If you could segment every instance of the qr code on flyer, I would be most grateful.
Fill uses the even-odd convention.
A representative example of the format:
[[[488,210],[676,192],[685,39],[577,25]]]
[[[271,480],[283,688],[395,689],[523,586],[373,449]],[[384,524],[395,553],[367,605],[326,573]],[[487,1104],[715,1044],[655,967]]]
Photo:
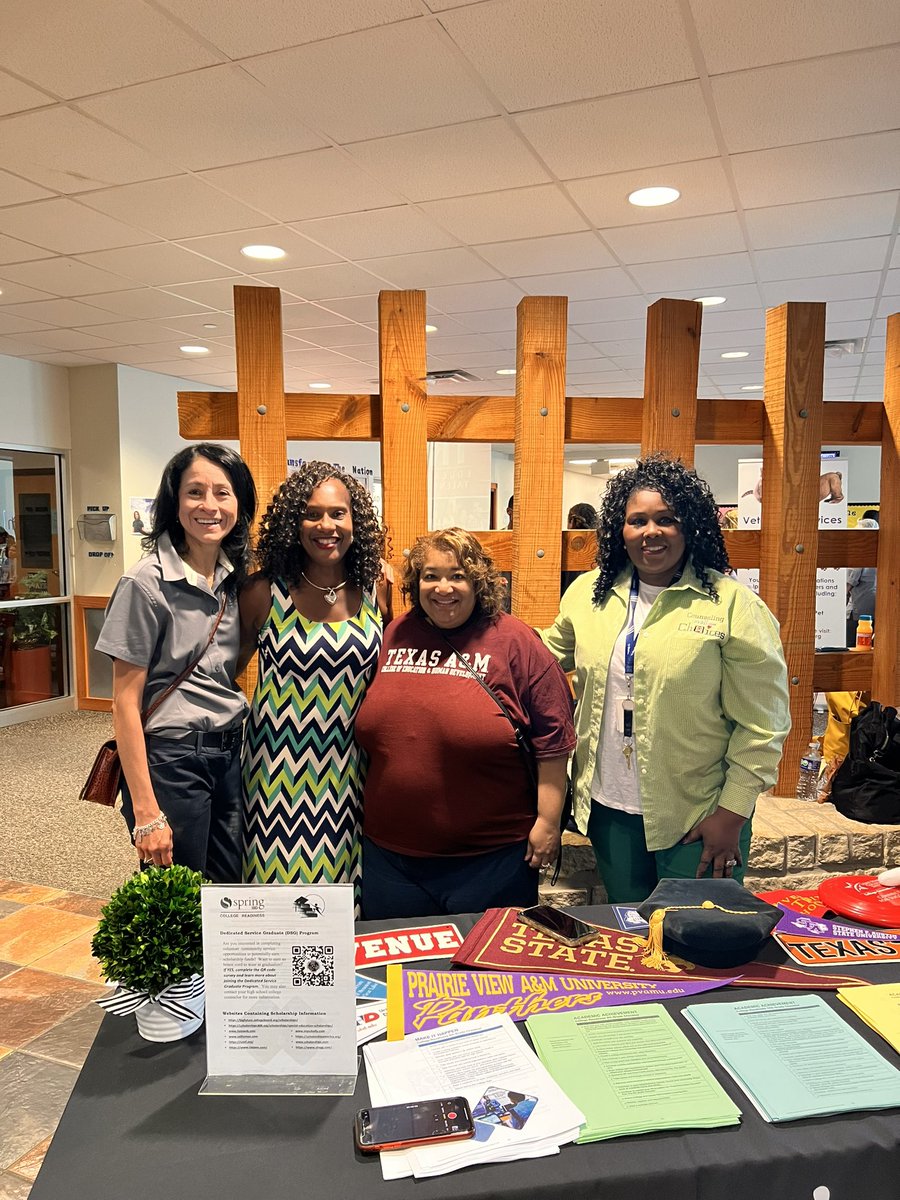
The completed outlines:
[[[334,946],[293,945],[292,950],[292,986],[322,986],[329,987],[334,985]]]

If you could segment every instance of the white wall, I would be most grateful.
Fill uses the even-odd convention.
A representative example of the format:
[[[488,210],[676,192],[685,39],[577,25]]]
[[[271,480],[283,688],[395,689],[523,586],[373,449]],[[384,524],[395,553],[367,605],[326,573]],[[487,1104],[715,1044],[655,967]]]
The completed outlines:
[[[71,369],[69,383],[72,431],[70,477],[72,510],[70,544],[73,568],[73,592],[80,595],[109,595],[123,571],[123,514],[120,501],[120,427],[118,409],[117,368],[113,363]],[[117,518],[116,540],[112,543],[91,543],[79,540],[76,527],[77,517],[90,506],[106,506]]]
[[[69,389],[68,372],[66,368],[0,355],[0,437],[4,444],[68,451],[70,445]]]

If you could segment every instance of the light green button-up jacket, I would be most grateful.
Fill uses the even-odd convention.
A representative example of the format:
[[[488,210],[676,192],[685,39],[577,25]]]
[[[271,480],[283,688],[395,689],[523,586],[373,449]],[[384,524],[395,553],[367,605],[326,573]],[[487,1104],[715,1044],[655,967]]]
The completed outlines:
[[[634,695],[635,767],[638,772],[648,850],[668,849],[719,805],[746,818],[752,814],[758,795],[774,784],[784,740],[790,728],[786,667],[777,622],[763,602],[749,589],[726,575],[708,572],[718,591],[718,603],[707,593],[688,563],[679,581],[658,595],[639,634],[635,654]],[[566,671],[574,671],[577,743],[573,768],[575,821],[585,833],[591,805],[591,787],[597,761],[607,673],[613,648],[626,620],[631,568],[622,573],[601,607],[594,606],[592,597],[598,571],[579,576],[564,594],[555,624],[539,634]]]

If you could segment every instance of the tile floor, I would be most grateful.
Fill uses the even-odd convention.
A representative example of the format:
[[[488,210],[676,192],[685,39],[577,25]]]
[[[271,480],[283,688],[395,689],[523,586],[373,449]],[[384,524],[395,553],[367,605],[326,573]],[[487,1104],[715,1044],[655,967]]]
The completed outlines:
[[[0,879],[0,1200],[25,1200],[103,1015],[93,1001],[106,990],[89,947],[103,901],[63,890]]]

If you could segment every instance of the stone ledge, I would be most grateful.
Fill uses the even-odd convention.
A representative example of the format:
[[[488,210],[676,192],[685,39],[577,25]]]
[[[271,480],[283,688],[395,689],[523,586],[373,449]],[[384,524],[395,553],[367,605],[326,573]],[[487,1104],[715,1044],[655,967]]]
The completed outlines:
[[[845,818],[830,804],[817,804],[788,797],[760,796],[756,809],[750,859],[744,881],[752,891],[813,889],[827,876],[853,874],[877,874],[888,867],[900,865],[900,826],[866,824]],[[567,831],[563,836],[563,866],[555,888],[545,883],[541,888],[542,899],[561,904],[605,903],[606,893],[596,873],[592,848],[587,837]]]

